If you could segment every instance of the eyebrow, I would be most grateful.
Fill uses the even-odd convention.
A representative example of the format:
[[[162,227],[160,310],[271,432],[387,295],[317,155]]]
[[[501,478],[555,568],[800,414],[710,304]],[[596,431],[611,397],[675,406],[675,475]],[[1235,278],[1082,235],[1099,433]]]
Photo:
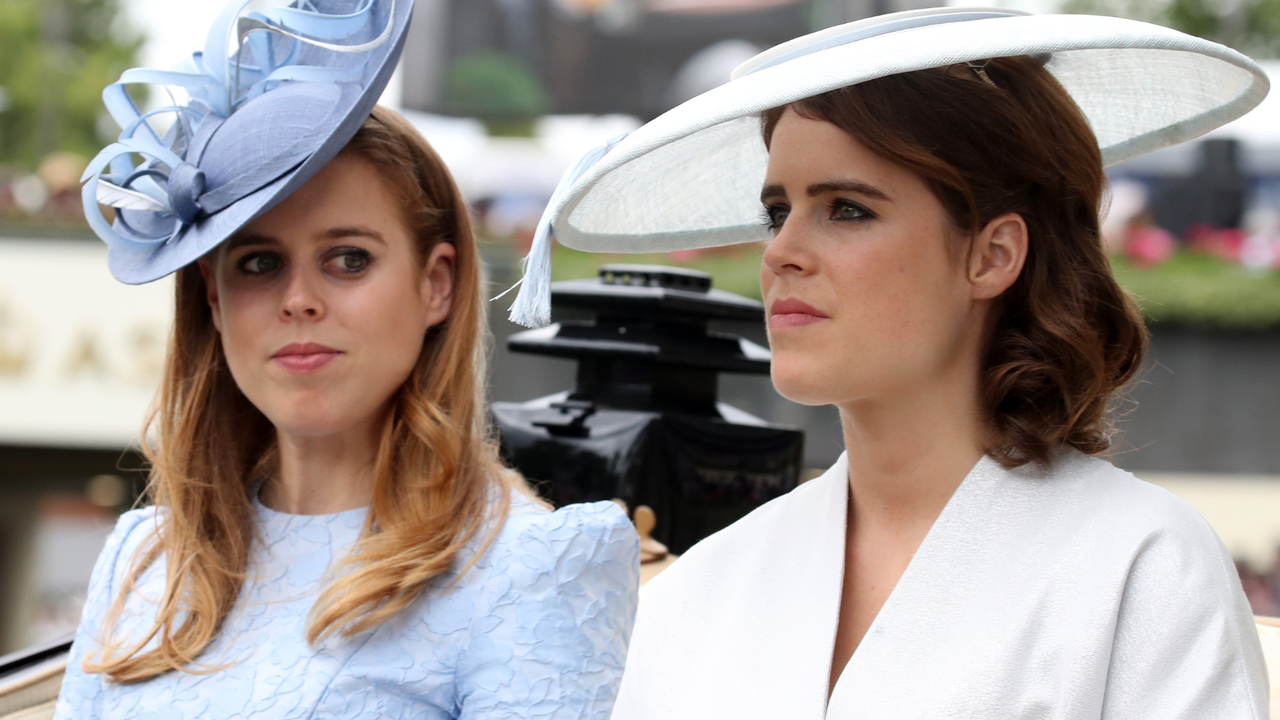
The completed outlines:
[[[367,237],[385,246],[386,242],[383,236],[375,230],[364,226],[344,226],[331,228],[321,233],[321,237],[328,239],[339,239],[351,237]],[[244,246],[265,245],[280,245],[279,241],[274,237],[253,233],[238,233],[230,238],[226,245],[226,251],[231,251]]]
[[[225,247],[225,252],[229,252],[238,248],[246,246],[261,245],[272,245],[279,244],[277,240],[269,236],[251,233],[237,233],[228,240]]]
[[[374,229],[363,226],[345,226],[327,229],[323,234],[324,237],[330,239],[338,239],[350,237],[366,237],[384,245],[386,241],[382,235]]]
[[[831,181],[809,185],[806,190],[808,196],[813,197],[832,192],[849,192],[884,201],[891,201],[889,195],[875,186],[856,180],[843,180],[841,181]],[[763,187],[761,194],[761,201],[774,197],[787,197],[784,188],[776,183]]]

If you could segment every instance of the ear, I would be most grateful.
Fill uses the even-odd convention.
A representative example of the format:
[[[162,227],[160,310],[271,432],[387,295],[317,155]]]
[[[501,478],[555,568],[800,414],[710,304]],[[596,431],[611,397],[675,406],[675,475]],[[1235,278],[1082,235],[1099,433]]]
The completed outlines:
[[[1007,213],[991,220],[975,238],[970,251],[968,272],[974,299],[988,299],[997,297],[1014,284],[1020,274],[1026,259],[1028,243],[1028,230],[1025,220],[1018,213]]]
[[[217,331],[221,333],[220,301],[216,281],[211,267],[206,259],[202,258],[196,261],[206,287],[206,298],[211,310],[212,321]]]
[[[432,327],[444,321],[449,315],[451,307],[454,288],[454,274],[457,252],[455,246],[448,242],[438,242],[432,249],[423,268],[422,284],[422,294],[426,310],[427,327]]]

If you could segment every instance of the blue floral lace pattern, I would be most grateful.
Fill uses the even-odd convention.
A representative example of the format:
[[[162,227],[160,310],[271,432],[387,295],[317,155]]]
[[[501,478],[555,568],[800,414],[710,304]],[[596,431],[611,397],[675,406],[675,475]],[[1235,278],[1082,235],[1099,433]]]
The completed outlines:
[[[155,527],[155,508],[138,509],[122,516],[95,567],[88,599],[55,715],[58,720],[93,718],[379,718],[486,718],[607,719],[616,694],[636,607],[638,584],[638,537],[623,512],[611,502],[574,505],[547,513],[518,498],[504,527],[466,575],[437,576],[411,606],[372,632],[310,646],[305,641],[308,614],[331,566],[359,536],[366,509],[321,516],[285,515],[256,504],[261,539],[251,553],[249,579],[217,638],[198,659],[208,665],[230,664],[206,676],[174,671],[140,683],[118,684],[80,670],[86,653],[98,649],[99,626],[137,548]],[[118,633],[137,638],[149,628],[164,579],[163,559],[144,572],[128,600]],[[461,568],[472,555],[470,551],[458,560]]]

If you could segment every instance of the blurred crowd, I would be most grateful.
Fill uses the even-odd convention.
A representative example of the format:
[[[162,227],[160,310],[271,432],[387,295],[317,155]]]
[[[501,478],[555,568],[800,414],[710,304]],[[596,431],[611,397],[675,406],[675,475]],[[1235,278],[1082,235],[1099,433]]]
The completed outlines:
[[[80,177],[87,163],[80,155],[69,152],[54,152],[45,156],[34,173],[25,173],[0,164],[0,221],[22,225],[38,224],[67,225],[81,225],[85,223],[81,200]]]
[[[1278,552],[1276,559],[1266,571],[1259,572],[1245,562],[1237,561],[1236,566],[1247,598],[1255,615],[1274,617],[1280,617],[1280,552]]]
[[[1109,252],[1114,256],[1122,257],[1138,267],[1154,267],[1169,261],[1180,251],[1211,257],[1257,271],[1280,270],[1280,210],[1268,204],[1257,204],[1243,214],[1238,227],[1218,227],[1204,223],[1194,223],[1188,226],[1180,237],[1157,223],[1150,206],[1150,192],[1144,184],[1127,179],[1119,179],[1112,182],[1109,212],[1103,225],[1103,235]]]

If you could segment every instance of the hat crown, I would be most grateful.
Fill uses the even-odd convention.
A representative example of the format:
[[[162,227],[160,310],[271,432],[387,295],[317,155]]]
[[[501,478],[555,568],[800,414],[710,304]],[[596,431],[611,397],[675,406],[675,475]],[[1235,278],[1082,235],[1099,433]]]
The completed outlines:
[[[294,83],[265,94],[245,104],[230,117],[218,124],[201,151],[200,156],[190,160],[203,169],[208,179],[205,199],[200,203],[205,212],[217,212],[241,196],[266,185],[296,167],[319,148],[327,138],[334,115],[343,113],[343,97],[351,93],[339,85],[324,83]]]
[[[731,74],[730,79],[734,79],[827,49],[883,35],[922,27],[970,21],[1031,15],[1025,11],[1010,9],[970,7],[945,7],[902,11],[854,21],[811,33],[780,44],[762,52],[738,66]]]

